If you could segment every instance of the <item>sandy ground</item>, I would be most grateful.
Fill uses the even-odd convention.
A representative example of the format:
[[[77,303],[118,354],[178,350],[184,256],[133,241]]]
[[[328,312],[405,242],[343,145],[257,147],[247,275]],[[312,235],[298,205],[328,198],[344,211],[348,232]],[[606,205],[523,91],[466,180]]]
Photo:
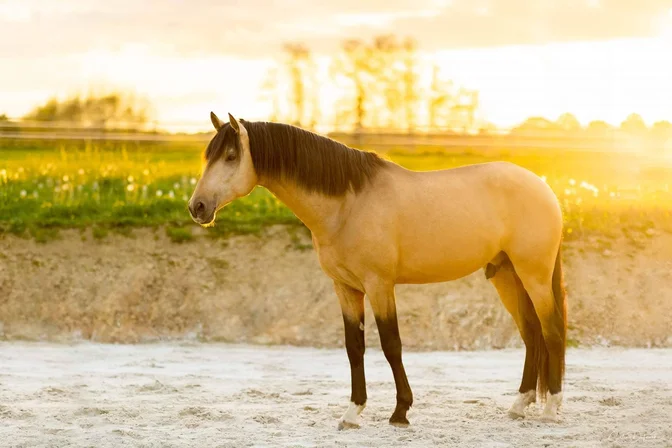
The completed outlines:
[[[203,235],[188,243],[176,244],[167,239],[164,229],[135,229],[131,237],[112,235],[101,241],[75,230],[61,232],[61,239],[45,244],[10,236],[0,239],[0,340],[85,341],[129,343],[189,339],[204,341],[331,347],[342,347],[344,338],[341,313],[332,283],[320,268],[307,231],[275,225],[259,236],[247,235],[214,240]],[[672,347],[672,234],[657,231],[641,232],[629,231],[628,236],[586,237],[580,241],[567,241],[563,251],[568,295],[569,343],[584,346]],[[454,282],[425,285],[398,285],[397,304],[404,347],[415,350],[464,350],[520,347],[522,343],[511,318],[502,305],[495,290],[480,271]],[[367,304],[366,335],[368,347],[380,346],[372,313]]]
[[[527,420],[509,420],[505,411],[514,399],[524,355],[521,350],[405,353],[405,361],[416,403],[409,414],[411,428],[393,428],[386,422],[393,408],[395,393],[390,370],[380,350],[368,350],[366,360],[369,403],[363,414],[361,430],[336,431],[337,420],[346,409],[349,395],[349,372],[345,350],[195,343],[130,345],[26,343],[0,343],[0,447],[186,447],[307,446],[445,446],[524,447],[557,446],[588,447],[672,447],[672,349],[570,349],[561,423],[541,423],[539,407],[528,409]]]

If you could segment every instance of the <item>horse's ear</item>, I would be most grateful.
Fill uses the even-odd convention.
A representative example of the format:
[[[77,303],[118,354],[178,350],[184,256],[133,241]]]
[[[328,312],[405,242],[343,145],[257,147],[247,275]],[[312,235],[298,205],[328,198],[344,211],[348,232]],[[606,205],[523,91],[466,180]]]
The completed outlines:
[[[238,120],[232,116],[232,114],[228,113],[231,127],[235,130],[236,134],[240,132],[240,126]]]
[[[224,125],[224,123],[217,117],[215,113],[211,111],[210,115],[211,121],[216,130],[219,131]]]

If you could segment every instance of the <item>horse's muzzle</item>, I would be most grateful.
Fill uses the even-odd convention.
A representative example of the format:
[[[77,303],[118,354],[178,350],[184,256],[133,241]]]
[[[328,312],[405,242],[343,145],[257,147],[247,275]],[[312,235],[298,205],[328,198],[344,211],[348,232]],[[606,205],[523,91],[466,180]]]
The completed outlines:
[[[215,208],[210,206],[204,202],[199,200],[193,200],[189,202],[188,207],[191,216],[193,220],[197,223],[202,225],[211,223],[213,221],[214,217]]]

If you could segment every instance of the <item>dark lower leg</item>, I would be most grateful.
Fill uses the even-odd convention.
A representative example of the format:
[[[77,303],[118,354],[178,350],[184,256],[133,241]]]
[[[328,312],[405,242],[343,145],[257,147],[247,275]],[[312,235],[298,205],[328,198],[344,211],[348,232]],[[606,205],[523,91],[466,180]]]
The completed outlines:
[[[536,390],[537,384],[538,370],[536,358],[537,356],[536,350],[533,344],[526,342],[526,354],[524,366],[521,383],[519,390],[520,393],[525,393],[532,390]]]
[[[521,336],[525,344],[526,350],[526,354],[521,384],[519,390],[520,393],[525,393],[529,391],[535,391],[537,387],[537,381],[539,373],[539,360],[542,355],[541,351],[545,350],[545,346],[540,323],[529,297],[525,294],[519,298],[519,309],[520,315],[518,320],[520,329]]]
[[[544,330],[544,338],[548,352],[549,360],[548,387],[550,394],[556,394],[561,392],[564,373],[565,345],[562,325],[562,318],[560,311],[556,311],[557,316],[548,324]]]
[[[360,405],[365,405],[367,398],[364,365],[364,361],[365,345],[363,325],[364,321],[364,317],[362,314],[360,322],[352,321],[344,315],[345,339],[346,347],[351,369],[351,402]]]
[[[564,367],[564,345],[561,340],[551,337],[546,339],[546,342],[548,350],[549,361],[548,384],[548,389],[551,394],[556,394],[562,391],[562,379]]]
[[[396,314],[391,314],[388,318],[382,319],[376,318],[381,340],[381,346],[393,372],[397,393],[397,402],[395,410],[389,421],[393,424],[408,425],[409,423],[406,417],[407,412],[413,402],[412,392],[408,381],[402,361],[402,347]]]

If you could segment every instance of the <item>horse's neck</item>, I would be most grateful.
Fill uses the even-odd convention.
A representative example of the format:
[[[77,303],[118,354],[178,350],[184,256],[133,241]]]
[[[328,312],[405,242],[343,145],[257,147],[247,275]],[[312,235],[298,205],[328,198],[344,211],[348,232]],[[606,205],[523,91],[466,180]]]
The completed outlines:
[[[294,214],[309,228],[317,240],[321,242],[328,242],[332,236],[338,232],[343,222],[343,217],[347,212],[351,202],[350,194],[342,197],[330,197],[314,192],[310,193],[290,182],[276,181],[266,181],[261,184],[270,191],[280,200],[291,209]]]

